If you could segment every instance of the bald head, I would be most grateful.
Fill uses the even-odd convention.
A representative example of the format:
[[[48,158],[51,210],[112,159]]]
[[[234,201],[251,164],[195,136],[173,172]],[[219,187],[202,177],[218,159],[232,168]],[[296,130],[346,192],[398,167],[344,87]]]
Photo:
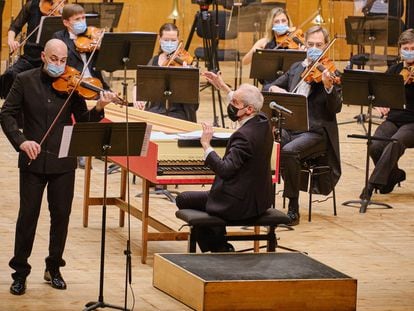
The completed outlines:
[[[46,55],[54,54],[57,53],[64,57],[64,54],[67,58],[67,47],[65,43],[61,40],[57,39],[50,39],[46,44],[44,48],[44,51]]]
[[[46,44],[41,54],[41,58],[45,65],[44,66],[45,70],[50,76],[55,77],[59,76],[65,69],[67,58],[68,53],[66,44],[62,41],[58,39],[50,39]]]

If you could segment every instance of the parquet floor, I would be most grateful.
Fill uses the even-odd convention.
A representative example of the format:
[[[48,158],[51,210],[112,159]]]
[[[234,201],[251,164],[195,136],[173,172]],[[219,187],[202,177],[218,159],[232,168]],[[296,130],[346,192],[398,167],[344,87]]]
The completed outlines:
[[[312,257],[358,280],[358,311],[377,311],[382,310],[405,311],[414,310],[414,227],[413,223],[414,207],[414,150],[408,150],[399,163],[407,171],[407,180],[390,195],[374,194],[374,199],[391,204],[394,208],[389,210],[369,208],[366,214],[360,214],[356,208],[342,206],[340,202],[357,198],[363,187],[366,145],[364,141],[347,138],[350,133],[363,133],[361,125],[353,123],[340,126],[341,153],[343,174],[337,187],[338,217],[333,216],[332,200],[314,205],[311,223],[307,222],[307,193],[301,194],[301,224],[292,231],[279,230],[280,244],[306,252]],[[67,266],[61,270],[68,284],[67,291],[56,291],[43,282],[44,259],[47,254],[49,220],[46,202],[43,207],[39,221],[36,239],[30,262],[33,268],[28,283],[27,293],[19,298],[9,294],[10,276],[11,271],[7,264],[13,253],[14,228],[18,210],[18,183],[17,156],[3,134],[0,134],[0,198],[0,310],[81,310],[85,303],[98,298],[101,213],[101,207],[91,208],[89,228],[82,228],[83,170],[77,170],[75,195],[65,256]],[[131,218],[132,262],[132,286],[128,290],[128,308],[132,307],[132,290],[135,297],[135,310],[189,310],[184,305],[154,288],[152,284],[153,253],[186,252],[186,242],[149,242],[149,258],[146,265],[140,264],[140,221]],[[123,254],[128,234],[127,229],[118,227],[118,209],[109,206],[106,235],[106,243],[104,301],[123,307],[125,283],[125,258]],[[151,214],[177,228],[182,224],[174,218],[175,206],[161,197],[151,197]],[[102,195],[103,163],[94,159],[92,194]],[[212,120],[208,94],[203,94],[199,120]],[[339,116],[339,122],[349,120],[360,111],[358,106],[345,106]],[[108,195],[117,194],[119,174],[109,175]],[[131,185],[131,201],[136,205],[140,201],[135,196],[139,191],[139,185]],[[245,242],[233,243],[238,250],[249,245]],[[281,209],[281,198],[277,196],[277,207]],[[177,190],[193,189],[198,187],[181,187]]]

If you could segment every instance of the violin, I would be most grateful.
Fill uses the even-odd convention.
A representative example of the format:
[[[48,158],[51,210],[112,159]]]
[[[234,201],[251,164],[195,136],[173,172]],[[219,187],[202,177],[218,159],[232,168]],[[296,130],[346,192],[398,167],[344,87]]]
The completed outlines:
[[[414,66],[407,66],[409,67],[404,67],[400,73],[403,77],[404,83],[404,85],[411,84],[414,80]]]
[[[192,57],[190,53],[183,48],[181,48],[182,42],[180,42],[179,46],[175,52],[169,55],[167,55],[166,61],[161,65],[166,67],[173,66],[178,66],[191,65],[192,63],[194,58]]]
[[[91,77],[81,79],[81,73],[76,69],[70,66],[66,66],[64,73],[60,76],[52,83],[52,87],[58,92],[64,94],[69,94],[74,90],[78,95],[88,100],[95,99],[99,97],[99,93],[104,91],[102,83],[99,79]],[[125,102],[121,97],[117,96],[118,101],[115,103],[120,104],[124,104]]]
[[[339,84],[342,82],[341,81],[338,70],[336,68],[332,60],[331,60],[327,57],[323,57],[315,64],[312,63],[308,68],[308,69],[303,72],[301,76],[304,80],[305,82],[310,83],[314,82],[318,83],[322,82],[322,74],[327,68],[329,72],[334,84]]]
[[[102,34],[105,30],[104,29],[91,26],[88,26],[86,32],[78,36],[74,42],[76,48],[78,52],[83,53],[89,53],[93,51],[95,49],[99,49],[99,45],[100,38]]]
[[[48,16],[61,16],[61,10],[63,6],[66,1],[64,0],[40,0],[39,7],[40,10],[43,15]]]
[[[275,49],[281,48],[294,49],[299,49],[300,47],[305,45],[304,42],[304,34],[302,30],[300,29],[296,29],[295,31],[289,32],[283,35],[279,36],[277,36],[276,41],[277,45]]]

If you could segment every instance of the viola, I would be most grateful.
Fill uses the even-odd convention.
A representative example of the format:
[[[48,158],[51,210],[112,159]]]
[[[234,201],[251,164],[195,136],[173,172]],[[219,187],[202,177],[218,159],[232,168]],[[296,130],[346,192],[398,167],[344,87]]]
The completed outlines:
[[[60,76],[52,83],[52,87],[59,93],[68,94],[74,90],[78,95],[84,98],[89,100],[98,98],[100,92],[105,91],[101,82],[99,79],[91,77],[81,79],[81,73],[77,70],[70,66],[66,66],[64,73]],[[117,96],[118,101],[115,103],[120,104],[124,104],[125,102],[121,97]]]
[[[411,84],[414,80],[414,66],[407,66],[409,67],[404,67],[400,73],[403,77],[404,83],[404,85]]]
[[[88,26],[86,32],[78,36],[74,42],[76,48],[78,52],[83,53],[89,53],[93,51],[95,49],[99,49],[99,41],[101,36],[104,31],[104,29],[91,26]]]
[[[169,55],[168,54],[166,61],[161,65],[166,67],[173,66],[178,66],[191,65],[193,61],[193,58],[190,53],[183,48],[181,48],[182,42],[180,42],[179,46],[175,52]]]
[[[302,46],[304,46],[304,35],[302,30],[301,29],[297,29],[293,31],[280,36],[277,36],[276,41],[277,44],[276,48],[298,49]]]
[[[313,63],[307,67],[309,68],[303,72],[301,76],[304,80],[305,82],[310,83],[314,82],[319,83],[322,81],[322,73],[327,69],[328,69],[334,84],[340,84],[341,82],[340,75],[339,77],[339,72],[336,68],[332,60],[331,60],[327,57],[323,57],[315,64]]]
[[[61,16],[61,10],[66,1],[67,0],[41,0],[39,4],[39,8],[42,14],[46,16]]]

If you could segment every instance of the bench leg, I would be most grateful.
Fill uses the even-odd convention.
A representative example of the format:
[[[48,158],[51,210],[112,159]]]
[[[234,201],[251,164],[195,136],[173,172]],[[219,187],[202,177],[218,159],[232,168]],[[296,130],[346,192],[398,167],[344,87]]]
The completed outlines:
[[[190,228],[190,232],[188,238],[188,252],[191,253],[196,253],[196,240],[195,227],[191,226]]]
[[[267,248],[267,252],[275,252],[276,244],[276,236],[275,231],[276,227],[274,226],[269,226],[268,229],[268,235]]]

